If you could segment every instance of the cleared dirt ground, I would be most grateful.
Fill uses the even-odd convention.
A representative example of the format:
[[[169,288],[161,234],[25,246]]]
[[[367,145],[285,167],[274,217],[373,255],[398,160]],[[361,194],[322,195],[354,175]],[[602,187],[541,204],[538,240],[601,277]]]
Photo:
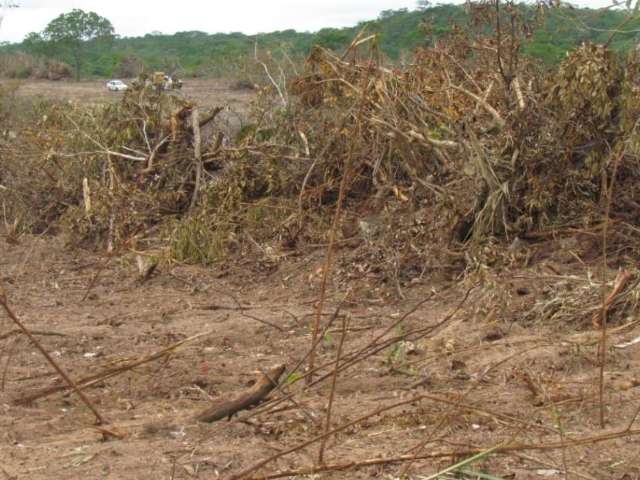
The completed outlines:
[[[91,479],[226,478],[263,459],[322,433],[330,378],[303,392],[301,381],[271,395],[275,398],[297,391],[294,401],[281,403],[274,411],[254,415],[245,411],[228,421],[204,424],[191,419],[214,399],[231,398],[248,388],[256,372],[284,362],[291,369],[308,351],[318,284],[316,272],[323,260],[320,252],[287,262],[267,275],[241,263],[224,275],[217,269],[162,265],[149,281],[140,284],[131,258],[114,259],[102,270],[105,259],[89,252],[65,248],[60,238],[23,238],[19,246],[1,242],[0,270],[12,308],[67,371],[77,379],[162,350],[179,341],[201,334],[169,355],[86,388],[86,392],[115,429],[127,435],[124,439],[104,442],[92,416],[74,395],[52,394],[27,405],[15,404],[26,395],[61,383],[39,353],[17,333],[5,314],[0,314],[0,409],[0,472],[8,479]],[[329,440],[324,461],[329,464],[414,454],[433,457],[413,463],[412,478],[421,478],[479,449],[502,445],[514,450],[492,455],[468,469],[519,479],[549,478],[636,479],[640,474],[640,425],[631,423],[640,405],[640,346],[610,350],[605,382],[607,429],[599,429],[595,355],[596,332],[569,332],[560,325],[523,324],[516,313],[507,322],[479,309],[484,289],[474,289],[461,309],[455,312],[466,290],[459,286],[424,284],[408,290],[405,301],[347,299],[341,312],[350,318],[342,358],[357,352],[384,333],[389,325],[406,316],[401,327],[392,329],[384,338],[416,332],[398,347],[387,347],[338,375],[332,425],[341,426],[375,410],[406,402],[347,428]],[[313,465],[317,457],[317,443],[267,465],[260,473]],[[395,478],[397,465],[380,465],[322,474],[316,478]],[[321,344],[317,365],[331,364],[341,337],[340,318]],[[540,294],[535,281],[505,278],[502,288],[534,296]],[[637,336],[639,323],[635,320],[611,333],[611,345]],[[326,311],[330,314],[344,294],[343,288],[332,288]],[[97,272],[101,272],[86,300],[82,301]]]
[[[17,95],[31,98],[51,98],[61,100],[72,100],[84,103],[102,103],[116,101],[123,96],[123,92],[111,92],[105,87],[106,81],[83,81],[79,82],[65,81],[27,80],[17,82],[18,86]],[[212,107],[220,105],[227,105],[235,110],[242,111],[255,95],[251,90],[243,90],[231,89],[233,82],[219,79],[189,79],[184,81],[183,89],[178,93],[194,100],[203,107]],[[15,81],[7,82],[2,82],[16,84]],[[130,83],[129,79],[124,82]]]
[[[341,358],[354,362],[337,376],[331,428],[345,427],[329,438],[324,459],[327,466],[370,461],[371,465],[290,478],[396,478],[406,464],[375,459],[417,456],[408,476],[420,479],[487,448],[500,448],[466,469],[509,479],[571,478],[631,480],[640,478],[640,424],[634,420],[640,410],[640,344],[614,348],[640,335],[640,320],[631,317],[610,330],[604,393],[606,427],[599,427],[597,332],[589,327],[535,321],[524,315],[564,274],[586,277],[586,268],[567,252],[557,251],[548,262],[536,262],[527,270],[489,277],[479,286],[470,278],[465,281],[422,280],[405,289],[403,301],[383,288],[371,276],[346,280],[339,274],[350,250],[340,248],[323,318],[324,325],[342,303],[339,315],[319,346],[317,383],[305,389],[299,378],[305,367],[291,371],[309,352],[324,252],[317,247],[264,266],[251,258],[234,260],[228,268],[204,268],[162,263],[147,282],[139,282],[134,252],[109,260],[97,253],[67,247],[59,236],[22,237],[17,245],[0,235],[0,274],[12,309],[75,380],[161,352],[183,340],[189,341],[154,360],[85,387],[85,391],[122,439],[105,441],[90,412],[73,393],[56,392],[26,404],[20,400],[62,383],[39,352],[21,335],[5,313],[0,310],[0,479],[203,479],[230,478],[259,461],[315,439],[323,432],[334,363],[340,345],[342,318],[349,319]],[[282,363],[289,369],[272,400],[293,392],[296,396],[210,425],[192,419],[215,400],[232,398],[246,390],[259,372]],[[70,98],[87,102],[114,100],[121,94],[107,92],[102,82],[65,83],[25,82],[18,95]],[[219,81],[186,81],[184,93],[209,106],[227,103],[245,109],[252,93],[233,91]],[[317,465],[319,442],[315,441],[241,478],[250,478]]]

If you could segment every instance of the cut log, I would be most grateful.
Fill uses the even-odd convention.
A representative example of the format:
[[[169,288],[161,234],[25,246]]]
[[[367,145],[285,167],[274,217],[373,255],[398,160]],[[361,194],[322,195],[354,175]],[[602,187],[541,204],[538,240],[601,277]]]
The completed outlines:
[[[248,390],[233,400],[220,400],[215,402],[208,408],[195,417],[196,421],[211,423],[226,418],[230,418],[236,413],[256,405],[263,401],[272,390],[278,385],[278,381],[285,370],[285,365],[280,365],[261,375],[254,385]]]

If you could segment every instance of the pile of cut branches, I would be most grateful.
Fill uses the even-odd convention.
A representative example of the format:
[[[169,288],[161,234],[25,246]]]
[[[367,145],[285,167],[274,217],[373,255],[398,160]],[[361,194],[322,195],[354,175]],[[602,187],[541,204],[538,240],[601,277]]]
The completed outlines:
[[[460,245],[477,247],[490,238],[508,240],[557,229],[589,229],[601,224],[607,200],[611,196],[612,247],[621,239],[629,253],[638,254],[630,233],[637,229],[640,167],[636,121],[640,112],[637,56],[623,58],[603,46],[583,45],[572,52],[556,71],[549,71],[519,53],[537,19],[527,18],[513,3],[496,9],[494,1],[473,6],[477,29],[454,29],[448,37],[415,53],[414,62],[401,68],[387,66],[377,49],[375,35],[359,34],[342,56],[317,46],[308,57],[304,72],[289,83],[285,96],[281,84],[260,91],[248,123],[235,138],[225,139],[217,128],[201,130],[221,109],[200,115],[195,105],[176,95],[166,95],[141,80],[118,104],[89,108],[65,104],[40,107],[33,124],[4,146],[8,156],[2,195],[9,198],[10,210],[28,227],[62,224],[75,240],[113,247],[137,239],[162,239],[178,260],[211,263],[233,252],[260,251],[262,255],[277,260],[279,251],[326,243],[329,221],[343,184],[344,206],[337,240],[355,246],[366,271],[373,263],[383,266],[374,273],[403,283],[430,270],[469,267]]]
[[[177,95],[166,94],[147,82],[141,81],[135,83],[119,103],[94,106],[79,105],[72,103],[39,103],[32,105],[31,122],[4,142],[3,149],[6,158],[3,171],[4,191],[13,214],[22,224],[24,230],[43,231],[54,227],[62,227],[74,242],[113,247],[148,235],[151,230],[162,225],[169,218],[184,215],[195,200],[197,179],[207,167],[206,159],[220,144],[206,144],[196,137],[196,132],[214,120],[221,108],[201,114],[194,104]],[[200,154],[196,158],[196,142]]]

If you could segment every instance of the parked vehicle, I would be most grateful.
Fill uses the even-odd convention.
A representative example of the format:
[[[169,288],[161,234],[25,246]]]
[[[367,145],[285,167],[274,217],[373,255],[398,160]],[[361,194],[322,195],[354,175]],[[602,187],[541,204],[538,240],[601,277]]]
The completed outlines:
[[[164,89],[166,90],[170,90],[181,89],[183,85],[182,80],[177,79],[177,78],[166,75],[165,74],[164,83]]]
[[[107,83],[106,85],[109,91],[124,91],[128,89],[128,87],[125,83],[120,80],[112,80],[108,82]]]
[[[155,72],[153,76],[153,84],[158,88],[164,90],[170,90],[181,89],[183,84],[182,81],[176,78],[173,78],[163,72]]]

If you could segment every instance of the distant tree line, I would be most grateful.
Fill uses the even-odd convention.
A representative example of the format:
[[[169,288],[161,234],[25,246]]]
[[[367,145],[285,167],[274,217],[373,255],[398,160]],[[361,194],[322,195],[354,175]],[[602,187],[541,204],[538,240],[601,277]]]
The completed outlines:
[[[346,28],[326,28],[313,33],[285,30],[254,36],[241,33],[209,34],[198,31],[181,32],[171,35],[154,32],[141,37],[118,37],[108,19],[76,9],[53,20],[43,32],[30,33],[21,43],[5,45],[0,48],[0,54],[26,54],[39,59],[54,60],[72,66],[76,77],[132,77],[144,70],[161,70],[186,76],[237,75],[242,66],[251,61],[256,41],[262,50],[276,57],[285,54],[291,58],[303,58],[314,44],[337,50],[345,48],[362,28],[366,27],[369,32],[378,33],[380,51],[393,61],[406,61],[417,46],[433,44],[453,29],[456,25],[464,29],[471,23],[464,6],[444,5],[433,6],[422,0],[415,10],[404,9],[383,11],[377,19]],[[572,48],[586,41],[605,43],[610,40],[611,34],[624,19],[624,14],[616,9],[597,10],[578,8],[552,8],[545,11],[545,21],[532,34],[524,52],[548,64],[555,64]],[[610,44],[614,50],[623,51],[635,48],[640,39],[640,19],[635,19],[625,24],[625,33],[612,36]],[[532,15],[536,13],[533,7],[522,4],[519,8],[526,10]],[[26,76],[28,72],[19,72],[15,76]]]

